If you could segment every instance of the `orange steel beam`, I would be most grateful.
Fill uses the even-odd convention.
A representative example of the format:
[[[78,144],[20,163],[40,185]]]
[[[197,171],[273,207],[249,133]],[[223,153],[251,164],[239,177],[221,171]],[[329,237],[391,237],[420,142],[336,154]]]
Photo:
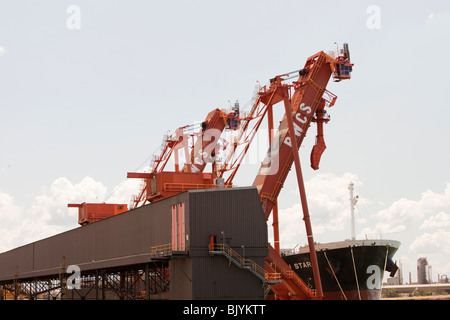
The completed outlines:
[[[323,293],[320,276],[312,229],[310,219],[309,211],[307,203],[307,199],[300,162],[298,151],[298,149],[292,142],[292,153],[294,157],[294,161],[296,172],[303,212],[304,217],[303,218],[305,224],[307,235],[308,243],[313,271],[314,280],[316,285],[317,296],[320,298],[323,297]],[[288,92],[286,88],[284,100],[285,109],[285,113],[289,130],[288,131],[291,141],[295,141],[296,140],[293,121],[291,104],[288,96]]]
[[[278,141],[278,148],[271,148],[268,153],[253,183],[257,187],[261,197],[264,198],[264,208],[266,219],[268,219],[271,213],[280,192],[286,179],[293,162],[291,150],[291,146],[300,147],[312,120],[324,94],[325,88],[332,74],[328,59],[333,59],[321,51],[308,59],[303,70],[306,70],[294,84],[293,88],[295,89],[291,99],[292,110],[295,114],[295,140],[291,141],[287,133],[287,124],[284,117],[279,126],[275,137]],[[283,101],[284,94],[282,87],[288,87],[275,80],[271,85],[274,89],[275,93],[274,104]]]
[[[272,210],[272,218],[273,224],[272,222],[274,237],[274,248],[277,253],[280,254],[280,246],[279,229],[278,210],[278,206],[276,201]],[[274,136],[273,117],[273,105],[269,105],[267,109],[268,120],[269,140],[269,146],[271,146],[273,141]]]
[[[127,174],[127,178],[137,178],[148,179],[152,178],[153,174],[151,173],[133,172],[128,172]]]
[[[311,167],[315,170],[318,170],[321,157],[326,148],[326,145],[324,140],[323,127],[323,123],[329,122],[329,119],[324,117],[326,113],[324,109],[325,105],[325,100],[323,100],[319,106],[316,112],[316,118],[311,121],[316,122],[317,126],[317,131],[316,142],[312,150],[310,158]]]

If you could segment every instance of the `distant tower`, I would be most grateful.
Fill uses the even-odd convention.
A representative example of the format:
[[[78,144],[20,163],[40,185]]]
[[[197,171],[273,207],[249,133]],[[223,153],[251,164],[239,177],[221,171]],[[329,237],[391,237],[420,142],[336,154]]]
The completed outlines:
[[[355,228],[354,213],[354,209],[357,202],[358,196],[354,197],[353,195],[354,185],[351,181],[348,187],[348,188],[350,192],[350,198],[351,218],[351,240],[355,240]]]
[[[426,284],[428,283],[427,279],[428,267],[427,269],[428,263],[426,258],[419,258],[417,261],[417,272],[418,284]]]
[[[431,265],[427,265],[427,283],[431,283],[433,282],[432,279],[432,267]]]

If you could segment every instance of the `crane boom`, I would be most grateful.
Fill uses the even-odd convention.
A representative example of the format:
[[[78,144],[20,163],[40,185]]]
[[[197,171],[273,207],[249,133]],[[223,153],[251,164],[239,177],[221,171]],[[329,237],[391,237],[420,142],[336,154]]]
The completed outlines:
[[[305,190],[298,152],[311,122],[316,122],[318,131],[316,142],[311,154],[311,167],[317,171],[320,158],[326,147],[323,137],[323,123],[329,121],[325,116],[325,105],[330,107],[336,102],[336,96],[327,91],[326,87],[331,76],[337,81],[350,78],[352,67],[349,57],[348,45],[344,45],[343,54],[334,58],[323,52],[316,53],[307,60],[304,68],[300,70],[298,79],[291,87],[283,83],[283,76],[278,76],[271,80],[271,85],[268,91],[266,104],[270,110],[274,104],[283,101],[285,106],[285,114],[280,124],[275,137],[271,137],[271,144],[253,184],[258,189],[266,220],[268,219],[272,211],[274,215],[274,234],[275,250],[269,245],[269,254],[265,262],[265,269],[273,272],[273,265],[277,265],[282,275],[282,283],[271,289],[285,300],[292,296],[323,299],[322,289]],[[295,275],[287,276],[281,271],[289,268],[279,256],[277,247],[278,241],[278,223],[277,198],[294,161],[295,165],[303,212],[313,273],[317,291],[317,296],[309,291]],[[294,92],[291,98],[290,88],[294,88]],[[292,283],[292,279],[297,279]]]
[[[308,58],[304,68],[300,72],[300,76],[293,86],[294,92],[290,99],[291,104],[296,141],[294,142],[298,149],[302,143],[308,129],[315,116],[317,111],[322,111],[325,104],[331,105],[335,100],[334,95],[332,99],[327,101],[324,97],[325,89],[330,78],[333,72],[331,65],[334,59],[322,51]],[[278,196],[282,188],[293,162],[292,143],[288,133],[288,122],[285,114],[274,137],[273,142],[269,149],[253,183],[257,188],[263,203],[266,220],[268,219]],[[288,90],[288,86],[280,83],[274,90],[276,97],[272,100],[276,103],[280,102],[289,94]]]
[[[239,115],[238,104],[236,104],[231,113],[217,108],[208,113],[206,119],[202,122],[200,131],[192,135],[194,142],[190,152],[188,144],[189,135],[184,132],[185,127],[180,127],[171,135],[166,135],[163,140],[160,154],[154,157],[151,172],[145,173],[137,173],[129,172],[126,177],[144,179],[144,183],[141,188],[139,195],[134,198],[134,208],[147,202],[152,202],[183,191],[194,189],[205,189],[217,187],[215,180],[218,176],[215,158],[219,140],[222,134],[225,129],[235,130],[239,128],[240,120]],[[184,149],[186,161],[180,171],[180,167],[178,153],[180,149]],[[175,158],[175,171],[167,171],[166,166],[172,156]],[[205,173],[204,170],[210,161],[213,167],[211,173]]]
[[[190,162],[185,163],[183,171],[188,172],[202,172],[209,161],[214,158],[216,146],[222,133],[228,125],[229,129],[231,124],[238,116],[237,112],[227,113],[224,111],[219,109],[215,109],[208,114],[202,125],[201,137],[196,142],[192,150]]]

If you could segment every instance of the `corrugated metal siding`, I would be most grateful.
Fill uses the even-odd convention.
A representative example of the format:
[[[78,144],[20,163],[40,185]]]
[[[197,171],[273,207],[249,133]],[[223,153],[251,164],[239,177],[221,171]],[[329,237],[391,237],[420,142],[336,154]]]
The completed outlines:
[[[263,299],[264,294],[261,280],[247,270],[242,269],[231,263],[223,256],[209,256],[208,244],[210,235],[216,236],[216,243],[222,243],[222,232],[223,230],[226,244],[243,256],[243,245],[245,249],[245,258],[251,259],[264,268],[264,258],[268,255],[267,244],[268,240],[266,223],[256,187],[215,190],[190,191],[190,225],[191,241],[190,255],[192,259],[192,299]]]
[[[0,255],[0,271],[1,269],[0,277],[0,281],[2,276],[6,279],[13,279],[16,271],[21,272],[25,270],[33,270],[33,255],[34,257],[33,249],[34,251],[33,244],[29,244],[18,248],[4,253]]]
[[[65,257],[66,266],[72,264],[80,266],[81,271],[150,262],[150,247],[159,245],[170,244],[171,240],[171,206],[183,202],[185,206],[186,245],[189,249],[190,258],[171,258],[169,265],[171,285],[169,294],[171,299],[256,299],[263,298],[263,289],[260,280],[248,271],[239,268],[222,256],[210,256],[208,248],[210,235],[215,235],[218,243],[222,242],[220,231],[224,231],[226,243],[243,256],[242,244],[245,248],[245,257],[253,260],[264,268],[264,259],[267,255],[267,228],[256,187],[213,190],[189,191],[70,231],[0,254],[0,281],[12,279],[19,265],[19,278],[56,275],[60,272],[60,265]]]
[[[81,271],[86,270],[141,263],[150,261],[150,247],[170,243],[171,217],[169,208],[172,202],[180,200],[187,203],[188,193],[177,196],[178,200],[170,198],[132,210],[128,212],[59,234],[4,253],[0,254],[0,280],[7,280],[12,279],[18,265],[19,273],[19,278],[33,277],[56,274],[60,273],[60,265],[65,257],[66,266],[73,264],[80,266]]]
[[[192,261],[195,259],[187,258],[177,258],[171,260],[169,264],[169,271],[170,283],[169,298],[173,300],[193,300],[193,294],[192,290],[193,286],[192,265]]]
[[[234,263],[229,264],[228,260],[223,256],[214,256],[212,257],[201,257],[193,259],[192,274],[193,283],[192,294],[192,299],[207,300],[207,299],[220,300],[239,299],[237,300],[252,299],[264,299],[264,293],[261,280],[246,270],[239,268]]]
[[[191,216],[190,230],[192,234],[191,243],[192,247],[203,247],[209,242],[209,235],[215,235],[218,243],[222,243],[222,230],[226,239],[224,242],[233,248],[239,248],[243,245],[250,250],[252,248],[267,248],[267,227],[263,212],[260,203],[256,188],[252,187],[250,188],[239,188],[216,190],[207,190],[200,192],[190,192],[190,204],[192,212],[195,212],[195,216]]]

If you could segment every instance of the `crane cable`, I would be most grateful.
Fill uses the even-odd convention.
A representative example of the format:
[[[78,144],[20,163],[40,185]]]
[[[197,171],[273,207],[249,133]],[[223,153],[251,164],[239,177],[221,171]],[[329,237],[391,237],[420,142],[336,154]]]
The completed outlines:
[[[383,275],[384,273],[384,272],[386,269],[387,262],[389,250],[389,246],[390,247],[388,243],[386,246],[386,248],[387,248],[385,260],[383,271]]]
[[[359,283],[357,275],[356,267],[355,263],[354,256],[352,248],[352,246],[350,246],[351,253],[352,257],[353,264],[355,276],[357,287],[358,292],[359,300],[361,300],[361,296],[360,291]]]
[[[343,296],[344,296],[345,300],[347,300],[347,298],[337,278],[334,272],[333,268],[330,263],[328,259],[325,251],[323,251],[325,257],[331,270],[334,277],[340,289]]]

